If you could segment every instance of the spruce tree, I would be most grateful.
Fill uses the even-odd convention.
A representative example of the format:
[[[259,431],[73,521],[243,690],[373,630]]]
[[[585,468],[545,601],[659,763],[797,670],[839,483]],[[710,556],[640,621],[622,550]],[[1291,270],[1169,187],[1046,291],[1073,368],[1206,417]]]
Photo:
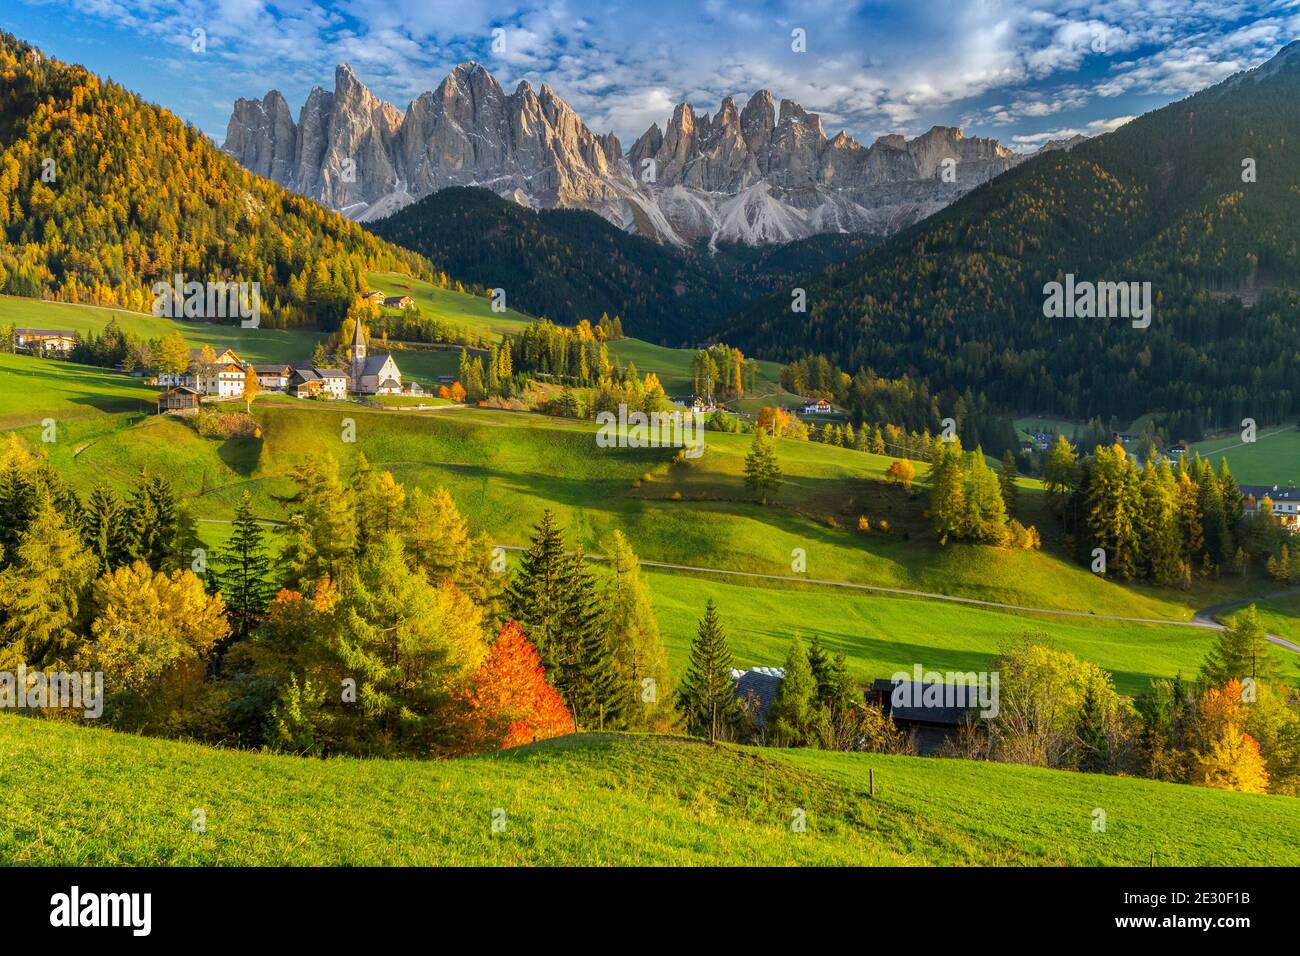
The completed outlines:
[[[785,663],[784,674],[767,714],[767,725],[778,745],[800,746],[809,740],[817,703],[817,683],[806,651],[797,633],[792,641]]]
[[[728,733],[740,720],[739,706],[735,696],[735,683],[731,673],[732,657],[714,603],[710,597],[692,644],[688,666],[677,693],[677,706],[689,733],[706,737],[710,744]]]
[[[246,637],[268,606],[275,591],[263,530],[253,514],[250,494],[245,491],[235,514],[232,533],[226,545],[220,553],[216,577],[230,617],[234,634],[240,638]]]
[[[129,561],[130,549],[126,509],[121,500],[110,487],[98,483],[92,490],[82,511],[81,529],[83,541],[99,562],[98,568],[101,573],[121,566]]]
[[[1094,773],[1105,772],[1109,761],[1109,740],[1106,730],[1106,717],[1094,688],[1090,684],[1085,691],[1076,725],[1076,736],[1079,749],[1077,764],[1080,771]]]
[[[1252,678],[1261,681],[1273,680],[1277,675],[1277,664],[1273,657],[1266,630],[1259,618],[1257,608],[1253,604],[1233,615],[1225,629],[1219,633],[1201,668],[1201,679],[1211,687],[1221,688],[1232,679],[1241,680]]]
[[[832,663],[822,646],[819,635],[814,635],[810,644],[807,655],[816,687],[816,697],[819,703],[829,704],[833,693],[833,678]]]
[[[1198,507],[1201,515],[1205,552],[1213,563],[1218,566],[1230,564],[1235,549],[1225,510],[1221,487],[1209,461],[1204,459],[1200,464],[1196,477]]]
[[[4,451],[5,463],[0,475],[0,552],[0,560],[11,560],[15,547],[28,526],[34,512],[37,496],[37,486],[35,480],[35,463],[30,453],[16,435],[11,435]]]
[[[1005,506],[1005,510],[1009,513],[1014,513],[1017,501],[1018,490],[1016,483],[1018,472],[1013,452],[1009,447],[1003,454],[1001,459],[998,477]]]
[[[584,556],[580,548],[568,562],[559,631],[552,639],[552,650],[560,660],[553,682],[570,708],[577,723],[586,729],[618,729],[621,725],[625,705],[608,639],[605,610]]]
[[[172,559],[173,548],[176,542],[177,523],[177,508],[174,494],[169,483],[161,477],[151,477],[142,472],[126,509],[126,522],[131,560],[142,560],[154,570],[163,569]]]
[[[509,616],[520,623],[529,639],[533,643],[548,674],[562,662],[555,657],[562,649],[555,646],[560,633],[566,605],[566,575],[571,567],[564,551],[562,532],[556,523],[555,515],[548,508],[535,528],[529,547],[523,552],[518,570],[506,591],[506,605]]]
[[[747,488],[753,493],[760,496],[762,504],[766,505],[769,494],[774,494],[781,486],[783,478],[773,447],[771,439],[763,429],[756,432],[751,449],[745,460],[745,480]]]

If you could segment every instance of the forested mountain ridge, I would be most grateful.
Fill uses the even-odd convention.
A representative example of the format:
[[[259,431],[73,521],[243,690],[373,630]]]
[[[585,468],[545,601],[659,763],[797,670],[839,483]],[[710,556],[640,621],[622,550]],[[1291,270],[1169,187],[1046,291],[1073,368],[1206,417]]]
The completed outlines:
[[[668,345],[696,345],[747,301],[786,286],[797,275],[825,268],[878,241],[869,235],[823,234],[780,246],[721,245],[713,250],[677,247],[625,232],[591,211],[572,209],[532,210],[483,188],[449,186],[366,226],[381,238],[424,254],[461,280],[493,288],[505,288],[508,305],[570,325],[585,319],[594,322],[603,314],[620,315],[629,334]]]
[[[151,311],[153,283],[181,274],[189,281],[255,281],[261,284],[261,320],[267,326],[307,325],[336,320],[364,284],[366,270],[391,270],[428,278],[433,270],[422,257],[382,242],[348,220],[245,170],[175,115],[78,66],[62,63],[8,34],[0,33],[0,292]]]
[[[1029,160],[874,249],[805,281],[807,313],[793,312],[789,289],[748,307],[720,330],[721,337],[763,357],[786,358],[820,352],[841,368],[924,378],[934,391],[972,389],[1004,408],[1051,412],[1078,419],[1161,411],[1178,416],[1185,435],[1211,424],[1232,424],[1246,415],[1270,423],[1292,418],[1300,409],[1300,253],[1295,225],[1300,216],[1300,44],[1291,44],[1263,67],[1134,120],[1111,134]],[[1069,274],[1082,281],[1152,282],[1153,320],[1144,330],[1121,318],[1045,318],[1044,285]]]

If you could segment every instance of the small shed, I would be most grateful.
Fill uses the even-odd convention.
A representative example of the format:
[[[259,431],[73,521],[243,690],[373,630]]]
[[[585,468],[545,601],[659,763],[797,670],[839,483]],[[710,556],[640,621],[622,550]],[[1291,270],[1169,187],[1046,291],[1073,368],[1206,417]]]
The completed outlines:
[[[179,412],[196,410],[200,407],[201,398],[199,392],[187,386],[176,386],[161,393],[158,399],[158,413]]]

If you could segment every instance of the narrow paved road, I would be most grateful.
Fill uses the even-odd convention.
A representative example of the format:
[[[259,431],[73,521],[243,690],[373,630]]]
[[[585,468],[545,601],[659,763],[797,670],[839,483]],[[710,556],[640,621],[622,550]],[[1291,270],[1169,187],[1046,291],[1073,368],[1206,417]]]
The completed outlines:
[[[1300,587],[1293,587],[1246,599],[1217,605],[1197,611],[1195,615],[1196,620],[1204,622],[1207,626],[1212,625],[1221,629],[1223,625],[1218,625],[1214,618],[1221,614],[1240,608],[1252,603],[1293,595],[1300,592]],[[1279,636],[1270,634],[1268,638],[1270,642],[1296,653],[1300,653],[1300,646]]]

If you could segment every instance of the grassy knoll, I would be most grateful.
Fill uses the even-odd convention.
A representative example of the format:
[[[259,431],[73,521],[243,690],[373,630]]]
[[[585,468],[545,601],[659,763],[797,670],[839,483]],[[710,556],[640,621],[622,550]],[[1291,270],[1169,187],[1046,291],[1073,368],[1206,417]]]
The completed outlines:
[[[1243,443],[1239,433],[1235,432],[1209,439],[1191,446],[1204,457],[1209,458],[1217,468],[1221,459],[1226,458],[1235,477],[1241,483],[1263,485],[1300,485],[1300,429],[1293,425],[1285,428],[1277,427],[1259,429],[1255,443]]]
[[[707,744],[682,738],[588,735],[563,738],[491,756],[434,762],[329,760],[235,752],[0,715],[0,784],[9,798],[0,805],[0,862],[10,864],[107,865],[285,864],[594,865],[661,864],[1146,865],[1152,851],[1167,865],[1299,864],[1300,850],[1290,838],[1300,826],[1300,799],[1224,792],[1134,779],[947,760],[777,751]],[[789,821],[796,807],[807,813],[807,832],[792,832]],[[205,810],[206,833],[190,832],[192,809]],[[1091,831],[1094,807],[1107,811],[1106,833]],[[876,770],[877,800],[866,797],[867,768]],[[492,833],[492,812],[505,810],[506,832]]]
[[[9,428],[37,423],[46,418],[62,419],[96,417],[129,411],[139,411],[156,408],[157,390],[144,385],[140,380],[104,370],[53,360],[38,359],[20,355],[0,354],[0,428]]]
[[[518,331],[535,320],[532,316],[509,309],[503,313],[492,312],[490,300],[439,288],[427,282],[393,274],[369,273],[368,278],[373,288],[391,295],[409,294],[423,312],[491,338]],[[609,350],[612,357],[623,365],[634,363],[640,373],[655,371],[669,395],[691,391],[691,361],[695,352],[689,349],[673,349],[631,338],[610,343]],[[780,365],[773,362],[760,362],[759,379],[762,392],[776,394]]]

